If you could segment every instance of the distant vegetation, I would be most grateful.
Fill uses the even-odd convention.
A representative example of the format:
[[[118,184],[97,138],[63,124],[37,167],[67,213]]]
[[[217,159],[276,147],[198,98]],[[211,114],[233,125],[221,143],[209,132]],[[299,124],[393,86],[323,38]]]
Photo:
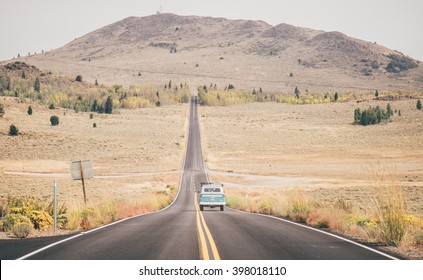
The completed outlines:
[[[394,112],[393,111],[389,103],[388,103],[386,111],[382,109],[378,106],[374,107],[369,107],[369,108],[362,111],[359,108],[355,109],[354,114],[354,124],[357,124],[365,126],[375,124],[377,124],[383,121],[388,120],[392,117]]]
[[[169,88],[164,89],[158,86],[144,85],[133,85],[128,88],[118,85],[108,86],[77,82],[78,80],[82,81],[82,76],[78,75],[76,79],[68,79],[56,77],[49,72],[44,73],[35,68],[36,70],[25,64],[29,70],[25,71],[25,78],[22,78],[22,63],[14,67],[15,62],[11,68],[16,70],[9,70],[0,72],[0,96],[12,96],[19,97],[21,102],[30,99],[54,108],[58,107],[72,109],[78,112],[80,111],[87,112],[111,113],[114,109],[121,108],[132,109],[150,107],[155,107],[159,100],[161,106],[182,103],[189,103],[190,90],[188,85],[184,84]]]

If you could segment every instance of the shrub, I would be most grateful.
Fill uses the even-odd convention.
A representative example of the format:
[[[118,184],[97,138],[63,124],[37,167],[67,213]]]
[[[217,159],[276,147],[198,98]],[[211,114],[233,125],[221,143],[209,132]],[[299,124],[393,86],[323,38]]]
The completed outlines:
[[[3,104],[0,103],[0,117],[3,117],[5,113],[4,107]]]
[[[387,111],[386,111],[382,109],[378,106],[374,107],[370,107],[366,109],[361,112],[359,108],[355,109],[354,114],[354,124],[359,124],[364,126],[381,123],[380,122],[385,120],[389,120],[393,114],[390,104],[388,104],[387,109]]]
[[[6,215],[3,221],[3,230],[6,231],[11,231],[14,226],[20,224],[25,224],[32,225],[32,224],[29,218],[26,216],[22,214],[19,214],[11,213]]]
[[[30,219],[35,229],[42,230],[49,227],[52,227],[54,222],[53,223],[53,219],[50,214],[44,211],[33,210],[30,214]]]
[[[31,233],[33,228],[31,224],[23,223],[19,223],[21,224],[17,224],[12,228],[12,232],[16,237],[21,239],[25,238]]]
[[[11,136],[17,136],[19,133],[19,131],[17,127],[13,124],[11,126],[10,124],[9,133],[7,133]]]
[[[81,75],[77,75],[75,79],[75,81],[79,82],[83,82],[81,81],[83,80]]]
[[[48,108],[51,110],[54,110],[55,109],[55,105],[52,103],[51,103]]]
[[[59,117],[55,115],[50,117],[50,121],[52,126],[56,126],[59,125]]]
[[[28,115],[32,115],[33,111],[32,107],[30,106],[29,105],[27,112]]]
[[[41,88],[41,84],[39,79],[37,76],[36,79],[34,83],[34,91],[40,92]]]
[[[421,99],[418,99],[416,106],[416,107],[418,110],[422,110],[422,104]]]

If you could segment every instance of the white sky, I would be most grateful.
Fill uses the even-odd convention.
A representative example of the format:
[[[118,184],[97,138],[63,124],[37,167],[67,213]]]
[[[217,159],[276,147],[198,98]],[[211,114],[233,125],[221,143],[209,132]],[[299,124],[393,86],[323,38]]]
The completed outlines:
[[[153,14],[162,8],[162,12],[174,13],[181,15],[192,15],[222,17],[233,19],[249,19],[262,20],[274,25],[282,23],[328,31],[339,31],[353,37],[377,43],[423,61],[423,0],[417,0],[264,0],[210,0],[206,1],[194,0],[61,0],[0,0],[0,60],[10,59],[18,54],[25,55],[29,52],[39,52],[60,47],[78,37],[102,27],[130,16],[145,16]]]

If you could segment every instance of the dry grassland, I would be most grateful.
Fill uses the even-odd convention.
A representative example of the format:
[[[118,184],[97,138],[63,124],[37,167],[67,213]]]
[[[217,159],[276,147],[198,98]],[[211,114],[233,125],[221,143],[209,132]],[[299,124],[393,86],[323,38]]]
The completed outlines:
[[[92,159],[95,178],[86,181],[86,186],[88,202],[86,207],[94,207],[107,201],[122,205],[133,205],[151,194],[170,192],[169,184],[174,190],[178,186],[186,140],[188,108],[187,104],[164,107],[129,110],[115,110],[112,115],[96,114],[90,120],[90,113],[76,113],[71,110],[60,109],[50,110],[36,103],[18,103],[16,98],[2,98],[1,103],[5,105],[6,114],[0,120],[0,203],[4,203],[9,196],[22,196],[29,195],[39,197],[46,201],[53,200],[53,180],[57,178],[59,186],[58,198],[60,203],[65,203],[70,208],[78,209],[84,206],[81,181],[72,181],[70,174],[70,162],[74,160]],[[16,124],[21,134],[13,138],[7,135],[11,124]],[[51,126],[49,120],[52,115],[59,115],[60,122],[59,126]],[[26,112],[29,105],[33,107],[33,115],[29,116]],[[95,122],[97,127],[92,127]]]
[[[326,227],[365,242],[383,242],[382,233],[374,227],[381,221],[380,197],[394,189],[397,194],[390,197],[406,214],[406,222],[411,230],[404,236],[401,250],[396,252],[408,258],[423,258],[423,250],[415,245],[423,231],[423,123],[423,113],[416,110],[416,99],[390,102],[394,110],[401,110],[401,116],[394,115],[392,122],[366,127],[353,125],[353,111],[358,106],[363,109],[371,105],[386,108],[387,102],[375,101],[336,103],[309,105],[295,105],[268,103],[255,103],[225,107],[201,107],[203,147],[211,180],[225,183],[229,205],[239,209],[288,217],[319,227]]]

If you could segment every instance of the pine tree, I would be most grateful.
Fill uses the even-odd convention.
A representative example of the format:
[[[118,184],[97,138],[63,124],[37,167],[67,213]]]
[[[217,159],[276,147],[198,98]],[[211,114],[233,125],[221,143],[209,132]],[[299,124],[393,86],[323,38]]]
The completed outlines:
[[[378,89],[377,91],[376,89],[375,96],[376,97],[380,96],[379,95]]]
[[[59,117],[55,115],[54,115],[50,117],[50,121],[52,126],[56,126],[59,125]]]
[[[295,97],[299,99],[300,92],[297,86],[296,86],[294,91]]]
[[[109,96],[106,101],[105,106],[105,113],[108,114],[112,114],[113,108],[113,101],[111,97],[112,96]]]
[[[17,136],[19,132],[18,128],[13,124],[11,126],[10,124],[9,133],[7,133],[11,136]]]
[[[422,104],[421,99],[418,99],[416,106],[416,107],[418,110],[422,110]]]
[[[34,90],[38,92],[40,92],[41,88],[41,84],[39,79],[37,76],[36,79],[34,83]]]
[[[337,102],[339,97],[337,91],[334,96],[335,103],[336,102]]]
[[[32,107],[30,106],[29,105],[27,112],[28,115],[32,115],[33,111]]]

